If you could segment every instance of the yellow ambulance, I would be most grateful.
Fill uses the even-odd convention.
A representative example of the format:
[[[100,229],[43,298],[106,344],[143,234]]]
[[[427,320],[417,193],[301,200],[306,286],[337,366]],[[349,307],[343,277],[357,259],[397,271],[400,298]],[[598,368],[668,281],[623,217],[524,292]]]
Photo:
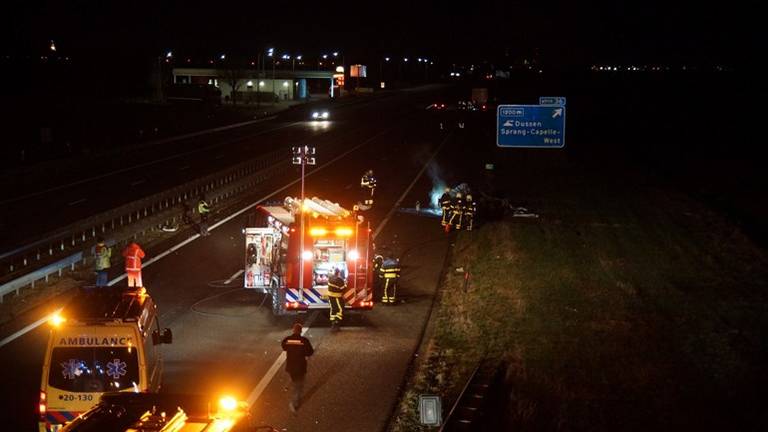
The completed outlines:
[[[160,329],[156,305],[143,287],[121,292],[109,291],[94,293],[81,293],[75,296],[61,312],[51,320],[51,331],[43,365],[39,407],[39,432],[55,432],[98,403],[102,393],[120,391],[156,391],[160,388],[163,367],[159,345],[173,342],[170,329]]]

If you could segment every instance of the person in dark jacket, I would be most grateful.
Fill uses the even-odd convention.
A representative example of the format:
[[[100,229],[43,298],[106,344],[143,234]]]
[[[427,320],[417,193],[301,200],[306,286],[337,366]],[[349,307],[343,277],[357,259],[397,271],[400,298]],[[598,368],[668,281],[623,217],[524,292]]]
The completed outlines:
[[[307,370],[307,358],[311,356],[314,352],[311,342],[307,338],[302,336],[302,325],[296,322],[293,326],[291,335],[285,337],[282,341],[282,348],[286,353],[286,371],[290,376],[292,383],[292,397],[289,403],[289,408],[292,412],[296,412],[300,404]]]
[[[450,188],[446,187],[443,194],[439,199],[439,204],[442,210],[442,214],[441,225],[444,227],[448,225],[451,215],[450,210],[451,208],[452,198],[450,194]]]
[[[331,324],[332,331],[337,331],[343,318],[343,294],[347,287],[345,279],[341,275],[340,269],[336,268],[333,273],[328,282],[329,317]]]

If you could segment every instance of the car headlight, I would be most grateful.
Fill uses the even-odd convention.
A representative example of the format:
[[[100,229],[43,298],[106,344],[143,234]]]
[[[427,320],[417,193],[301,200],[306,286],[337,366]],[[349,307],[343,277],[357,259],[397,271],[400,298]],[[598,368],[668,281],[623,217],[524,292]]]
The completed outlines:
[[[327,111],[322,113],[322,117],[323,119],[327,119],[329,118],[329,114]]]
[[[315,119],[319,118],[319,113],[317,112],[313,112],[312,114],[312,118]]]

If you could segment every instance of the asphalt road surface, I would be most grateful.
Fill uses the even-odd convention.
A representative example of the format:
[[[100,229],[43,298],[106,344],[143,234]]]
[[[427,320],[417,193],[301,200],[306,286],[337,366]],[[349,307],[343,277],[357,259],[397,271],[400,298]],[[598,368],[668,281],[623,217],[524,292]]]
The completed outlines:
[[[404,98],[388,96],[359,101],[339,103],[330,121],[324,122],[309,121],[310,107],[299,107],[281,114],[272,120],[229,130],[179,140],[159,145],[125,149],[121,152],[98,158],[85,167],[66,161],[44,172],[31,171],[25,175],[9,176],[0,182],[4,191],[0,203],[0,253],[27,243],[55,229],[84,218],[219,171],[275,149],[285,148],[287,158],[290,147],[332,137],[342,137],[357,131],[380,115],[382,107],[392,114],[391,104],[401,104]]]
[[[424,110],[432,95],[414,92],[350,112],[350,116],[331,123],[336,135],[328,135],[344,149],[358,148],[327,166],[320,148],[318,169],[307,178],[307,196],[321,196],[349,207],[359,199],[359,175],[366,169],[373,168],[379,180],[376,204],[367,216],[375,229],[381,229],[375,244],[389,247],[402,258],[403,276],[399,295],[401,304],[387,307],[377,304],[374,310],[357,316],[346,315],[344,328],[338,333],[330,334],[327,313],[317,312],[300,316],[317,351],[310,361],[304,404],[296,415],[287,410],[289,381],[280,362],[280,341],[297,317],[273,319],[267,302],[258,294],[240,289],[241,277],[225,283],[242,269],[244,247],[241,232],[245,216],[235,218],[215,229],[210,237],[198,238],[145,269],[144,282],[158,304],[162,326],[174,330],[174,344],[163,347],[165,360],[164,391],[209,394],[232,393],[251,402],[256,419],[289,430],[343,431],[384,430],[395,404],[408,366],[418,346],[436,294],[438,281],[450,246],[450,236],[443,235],[437,219],[394,211],[394,207],[412,207],[416,200],[426,204],[428,192],[435,186],[431,179],[439,170],[446,179],[459,178],[463,167],[483,153],[474,148],[478,135],[469,130],[439,129],[437,116]],[[30,430],[34,428],[42,359],[48,331],[43,325],[0,349],[0,379],[4,401],[0,406],[4,421],[3,430]],[[269,132],[259,137],[286,146],[319,133],[299,125]],[[297,184],[272,197],[279,200],[288,195],[298,195]],[[286,184],[271,183],[254,195],[263,196]],[[41,309],[19,318],[20,323],[33,321],[42,315]],[[172,245],[172,241],[148,252],[150,258]],[[236,146],[257,145],[243,142],[231,146],[233,154],[244,150]],[[433,156],[441,169],[424,167]],[[167,173],[169,183],[179,173]],[[99,200],[98,192],[88,199]],[[224,150],[218,147],[208,154]],[[174,242],[183,241],[183,233]]]

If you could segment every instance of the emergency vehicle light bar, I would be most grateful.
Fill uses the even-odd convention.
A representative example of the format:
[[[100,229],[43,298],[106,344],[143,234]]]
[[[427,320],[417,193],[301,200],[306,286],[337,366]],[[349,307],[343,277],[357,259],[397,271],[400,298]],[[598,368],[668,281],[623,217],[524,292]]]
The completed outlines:
[[[347,237],[351,236],[354,232],[352,228],[346,227],[337,227],[332,233],[339,237]],[[313,227],[309,229],[310,236],[315,237],[319,237],[324,236],[329,234],[329,230],[323,227]]]

